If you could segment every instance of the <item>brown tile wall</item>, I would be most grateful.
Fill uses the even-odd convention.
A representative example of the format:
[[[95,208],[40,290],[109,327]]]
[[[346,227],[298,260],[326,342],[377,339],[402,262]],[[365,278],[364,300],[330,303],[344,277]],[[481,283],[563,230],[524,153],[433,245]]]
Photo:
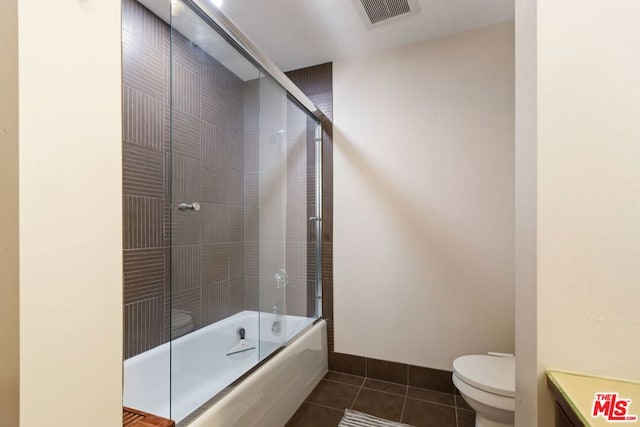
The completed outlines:
[[[323,155],[322,174],[323,180],[322,211],[323,225],[322,248],[322,291],[323,301],[322,305],[323,317],[327,321],[328,331],[328,346],[331,354],[333,350],[333,254],[333,159],[332,122],[322,123],[323,133]],[[332,63],[327,63],[288,72],[287,75],[314,103],[326,115],[329,120],[333,120],[333,100]]]
[[[214,59],[179,34],[171,34],[168,26],[135,0],[123,0],[123,135],[125,359],[168,341],[171,337],[171,313],[184,312],[191,316],[196,329],[245,309],[271,311],[272,304],[286,300],[286,313],[297,315],[312,315],[315,307],[315,254],[313,228],[307,221],[313,209],[313,129],[312,122],[307,123],[307,135],[287,133],[287,162],[282,164],[282,172],[288,175],[286,211],[276,212],[262,200],[260,213],[258,195],[264,198],[264,178],[259,171],[260,80],[243,82]],[[273,287],[273,276],[284,262],[274,255],[271,270],[269,252],[287,253],[286,265],[290,281],[285,291]],[[260,221],[271,215],[276,220],[283,214],[287,215],[286,240],[270,226],[259,233]],[[201,202],[201,212],[181,212],[176,209],[178,202]],[[326,108],[332,107],[326,97],[332,94],[323,87],[313,97]],[[325,214],[325,237],[330,235],[331,218]],[[282,247],[258,256],[271,243]],[[325,263],[326,277],[330,278],[330,264]],[[325,167],[331,163],[326,153]]]
[[[170,318],[171,308],[189,313],[196,329],[245,309],[245,281],[244,266],[245,252],[244,163],[243,82],[192,43],[174,32],[173,37],[173,61],[169,64],[171,36],[169,27],[135,0],[123,0],[123,142],[125,359],[166,342],[171,335]],[[169,204],[172,195],[175,203],[199,201],[202,207],[200,212],[180,212]],[[173,76],[173,118],[169,106],[170,74]]]

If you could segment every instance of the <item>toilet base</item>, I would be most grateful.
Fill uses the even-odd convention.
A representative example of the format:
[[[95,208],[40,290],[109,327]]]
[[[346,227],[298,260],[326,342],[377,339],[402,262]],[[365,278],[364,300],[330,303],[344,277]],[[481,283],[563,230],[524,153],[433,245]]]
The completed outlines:
[[[475,421],[475,427],[514,427],[514,423],[503,423],[492,420],[485,417],[484,417],[476,412]]]

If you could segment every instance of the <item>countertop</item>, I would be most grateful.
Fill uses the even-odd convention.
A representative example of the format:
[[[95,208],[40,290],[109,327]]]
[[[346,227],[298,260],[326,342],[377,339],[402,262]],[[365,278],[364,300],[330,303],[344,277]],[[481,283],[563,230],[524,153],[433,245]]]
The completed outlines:
[[[582,422],[587,426],[599,427],[616,425],[621,426],[640,426],[640,383],[631,381],[620,380],[551,370],[547,371],[549,385],[557,390]],[[637,420],[624,422],[607,420],[605,416],[601,415],[597,417],[592,416],[596,394],[611,394],[617,393],[617,402],[627,398],[632,400],[627,406],[627,416],[637,416]],[[606,399],[611,399],[611,396],[600,396],[602,409],[607,406]]]

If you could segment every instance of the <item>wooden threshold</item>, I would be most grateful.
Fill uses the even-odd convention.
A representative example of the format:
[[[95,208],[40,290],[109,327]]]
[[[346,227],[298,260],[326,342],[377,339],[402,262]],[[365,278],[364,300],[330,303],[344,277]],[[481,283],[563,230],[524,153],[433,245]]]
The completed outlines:
[[[123,427],[175,427],[175,422],[171,420],[160,417],[130,408],[123,407]]]

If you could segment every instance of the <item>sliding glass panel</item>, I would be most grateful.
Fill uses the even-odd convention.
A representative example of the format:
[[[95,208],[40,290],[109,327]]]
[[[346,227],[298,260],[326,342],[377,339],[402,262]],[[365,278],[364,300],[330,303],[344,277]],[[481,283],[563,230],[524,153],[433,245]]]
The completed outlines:
[[[258,245],[260,296],[261,339],[260,358],[263,359],[282,345],[286,340],[286,289],[288,282],[288,275],[286,263],[286,208],[287,156],[286,111],[287,99],[286,92],[268,77],[264,76],[259,81],[259,124],[257,184],[258,188]]]
[[[259,317],[255,307],[259,285],[250,278],[256,257],[255,237],[245,228],[246,170],[245,145],[255,134],[253,114],[257,112],[251,90],[260,79],[259,70],[225,40],[185,3],[177,0],[172,7],[170,75],[172,87],[170,104],[171,238],[170,324],[171,338],[171,418],[177,421],[181,420],[247,372],[260,360]]]
[[[321,315],[320,139],[318,122],[228,36],[188,0],[162,1],[123,1],[123,138],[125,353],[124,405],[181,422],[278,350]]]
[[[319,125],[309,114],[292,101],[288,99],[287,106],[287,260],[289,275],[289,283],[287,287],[288,315],[309,319],[293,319],[298,326],[306,325],[321,316],[320,269],[320,242],[318,238],[321,228],[320,183],[319,174],[321,162],[320,152]],[[289,334],[294,334],[299,331],[294,327]]]

